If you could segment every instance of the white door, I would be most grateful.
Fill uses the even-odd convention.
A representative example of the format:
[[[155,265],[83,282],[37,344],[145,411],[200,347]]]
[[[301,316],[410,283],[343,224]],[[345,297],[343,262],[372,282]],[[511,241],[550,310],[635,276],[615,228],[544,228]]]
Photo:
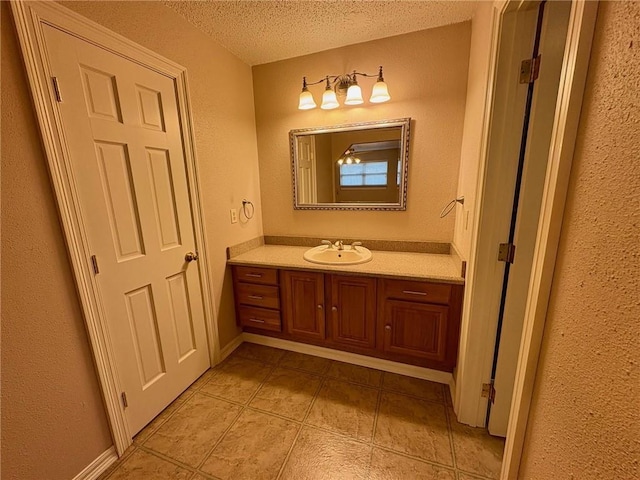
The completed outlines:
[[[533,263],[535,244],[552,132],[569,18],[571,7],[571,2],[547,2],[544,12],[539,51],[542,59],[538,78],[535,83],[531,114],[530,126],[527,136],[527,146],[520,194],[515,236],[516,254],[509,276],[505,300],[502,329],[496,365],[494,385],[495,389],[495,403],[491,406],[487,427],[492,435],[506,437],[514,385],[530,279]],[[529,52],[521,52],[521,58],[526,58]]]
[[[312,204],[317,203],[316,158],[315,157],[315,140],[312,135],[304,136],[298,138],[297,150],[298,172],[298,183],[299,187],[298,196],[298,203],[303,204]]]
[[[44,33],[52,74],[57,78],[62,126],[71,161],[71,173],[75,179],[88,241],[98,267],[97,282],[120,381],[128,403],[125,412],[131,435],[138,432],[210,366],[197,255],[174,80],[131,61],[49,26],[44,26]],[[186,256],[190,251],[197,257],[187,263]]]

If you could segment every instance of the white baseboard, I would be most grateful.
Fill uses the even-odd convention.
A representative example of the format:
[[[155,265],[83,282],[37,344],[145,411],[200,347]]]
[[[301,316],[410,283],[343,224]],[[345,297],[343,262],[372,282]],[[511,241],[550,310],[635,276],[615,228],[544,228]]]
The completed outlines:
[[[224,361],[229,355],[243,343],[243,334],[240,334],[235,338],[220,351],[220,362]]]
[[[244,341],[282,349],[321,357],[385,371],[431,381],[444,384],[451,386],[454,381],[451,373],[391,361],[327,348],[295,342],[287,340],[244,332],[241,336]]]
[[[90,464],[75,476],[73,480],[95,480],[109,467],[118,459],[115,446],[113,446],[101,454]]]

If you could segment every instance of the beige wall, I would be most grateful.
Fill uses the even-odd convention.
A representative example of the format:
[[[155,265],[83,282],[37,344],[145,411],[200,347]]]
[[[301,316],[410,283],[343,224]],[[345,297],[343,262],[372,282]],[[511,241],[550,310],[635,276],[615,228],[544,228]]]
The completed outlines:
[[[639,256],[640,234],[640,149],[638,92],[640,88],[640,2],[600,2],[599,12],[559,248],[520,473],[521,478],[629,479],[640,477],[640,414],[640,260]]]
[[[2,479],[70,479],[111,445],[111,441],[85,331],[47,171],[8,4],[2,1],[2,331]],[[72,2],[64,4],[82,14],[188,68],[197,149],[216,305],[219,316],[221,342],[223,346],[236,336],[230,279],[225,276],[225,247],[262,235],[262,228],[251,69],[169,9],[155,2]],[[229,208],[240,207],[244,197],[256,205],[256,216],[249,222],[230,225]]]
[[[439,212],[456,194],[464,112],[471,27],[469,22],[373,41],[273,63],[253,67],[259,157],[265,234],[417,240],[450,242],[453,237],[454,216],[439,220]],[[292,189],[288,132],[292,129],[411,116],[412,122],[407,212],[294,211],[292,205]],[[383,65],[392,100],[387,103],[375,105],[366,102],[361,106],[325,110],[298,111],[297,104],[303,75],[314,81],[328,74],[341,74],[355,69],[371,73],[376,72],[378,65]],[[363,89],[363,95],[368,97],[375,79],[364,79],[359,82]],[[319,105],[323,86],[309,87]]]
[[[464,196],[464,205],[456,205],[455,227],[453,242],[464,259],[469,259],[471,244],[471,235],[477,192],[477,180],[481,148],[481,141],[487,85],[490,64],[491,36],[491,29],[493,14],[493,2],[487,1],[482,1],[477,3],[472,20],[471,44],[469,62],[466,103],[457,196]]]

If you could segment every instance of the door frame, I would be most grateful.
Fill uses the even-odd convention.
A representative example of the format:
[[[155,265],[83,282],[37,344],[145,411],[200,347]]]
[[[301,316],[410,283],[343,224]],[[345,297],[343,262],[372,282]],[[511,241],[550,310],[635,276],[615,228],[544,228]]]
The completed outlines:
[[[554,270],[575,144],[595,25],[598,2],[583,0],[573,0],[570,16],[551,139],[530,282],[527,299],[513,395],[500,479],[517,479],[521,459]],[[488,399],[481,397],[482,384],[489,382],[493,357],[497,319],[486,313],[487,305],[492,305],[495,292],[501,290],[502,274],[496,275],[481,257],[488,255],[478,246],[504,241],[493,237],[495,218],[493,208],[496,202],[487,202],[485,187],[489,162],[501,161],[489,155],[494,107],[504,93],[495,88],[504,14],[526,9],[541,2],[524,0],[497,0],[493,3],[491,46],[484,110],[476,195],[476,207],[472,225],[469,269],[467,274],[454,405],[459,421],[475,426],[485,426]]]
[[[58,210],[95,364],[113,440],[119,457],[132,444],[132,437],[127,424],[121,399],[121,388],[103,306],[93,271],[87,233],[74,177],[71,167],[69,150],[62,127],[62,118],[55,97],[45,45],[43,26],[49,25],[172,79],[175,83],[178,108],[182,130],[184,152],[196,247],[199,254],[200,277],[210,362],[214,365],[218,361],[220,349],[215,311],[212,295],[212,284],[199,181],[192,113],[186,68],[54,2],[25,2],[21,0],[10,2],[21,48]]]

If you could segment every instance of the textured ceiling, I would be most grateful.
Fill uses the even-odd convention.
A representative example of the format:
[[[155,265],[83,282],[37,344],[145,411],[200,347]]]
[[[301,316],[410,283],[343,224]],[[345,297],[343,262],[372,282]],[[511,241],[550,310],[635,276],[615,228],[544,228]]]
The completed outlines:
[[[164,3],[221,44],[249,65],[262,64],[371,40],[470,20],[474,7],[474,1],[417,1],[401,0],[389,1],[367,0],[310,0],[214,1],[172,0]]]

